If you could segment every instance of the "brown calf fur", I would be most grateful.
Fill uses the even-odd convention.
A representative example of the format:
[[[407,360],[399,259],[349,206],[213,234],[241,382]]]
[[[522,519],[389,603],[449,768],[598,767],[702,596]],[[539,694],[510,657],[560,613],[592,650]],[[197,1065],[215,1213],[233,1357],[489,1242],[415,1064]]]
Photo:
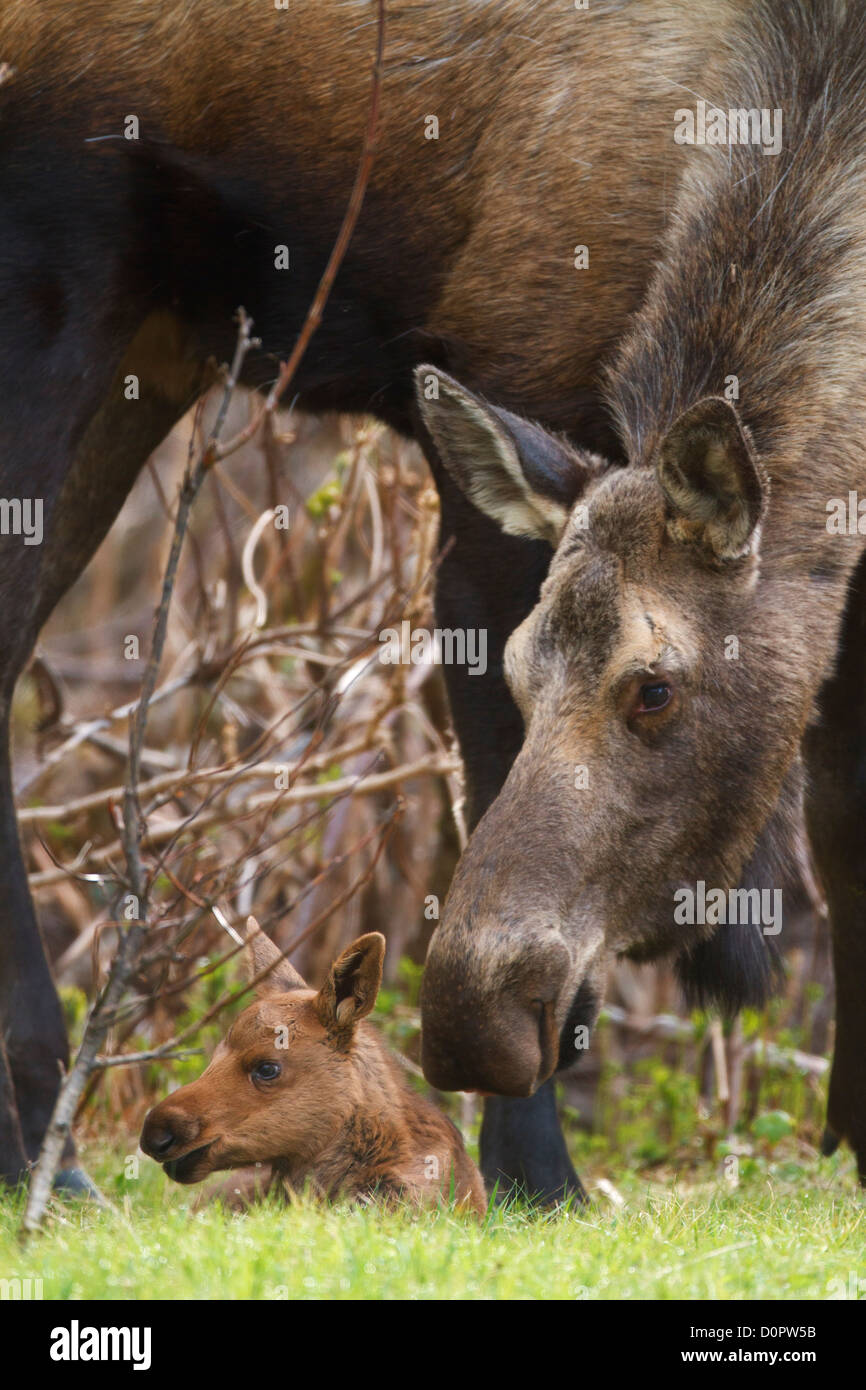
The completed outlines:
[[[236,1019],[203,1075],[162,1102],[147,1114],[140,1145],[177,1182],[191,1185],[218,1171],[267,1164],[258,1187],[290,1193],[308,1186],[319,1196],[435,1204],[453,1196],[457,1206],[483,1216],[487,1207],[484,1185],[453,1124],[436,1107],[408,1088],[398,1063],[363,1018],[373,1009],[381,982],[386,939],[379,933],[364,934],[345,949],[333,964],[320,991],[311,990],[251,917],[248,922],[249,967],[259,998]]]

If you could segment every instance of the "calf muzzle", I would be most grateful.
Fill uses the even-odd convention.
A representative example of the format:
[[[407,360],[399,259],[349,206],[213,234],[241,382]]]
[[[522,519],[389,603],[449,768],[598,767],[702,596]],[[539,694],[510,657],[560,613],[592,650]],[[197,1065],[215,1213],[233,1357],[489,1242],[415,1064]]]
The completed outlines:
[[[167,1175],[178,1183],[197,1181],[210,1144],[196,1144],[204,1127],[198,1117],[172,1107],[169,1102],[157,1106],[146,1115],[140,1139],[140,1146],[145,1153],[163,1165]]]

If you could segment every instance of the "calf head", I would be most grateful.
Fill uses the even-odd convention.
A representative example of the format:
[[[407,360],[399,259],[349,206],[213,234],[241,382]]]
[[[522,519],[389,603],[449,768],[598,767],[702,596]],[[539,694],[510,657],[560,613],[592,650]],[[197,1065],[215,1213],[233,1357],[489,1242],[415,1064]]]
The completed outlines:
[[[257,984],[257,999],[236,1018],[201,1078],[175,1092],[147,1114],[141,1137],[141,1149],[162,1164],[169,1177],[183,1184],[196,1183],[212,1172],[260,1162],[292,1171],[303,1171],[332,1143],[358,1100],[358,1081],[350,1064],[358,1023],[373,1009],[381,981],[386,940],[379,932],[364,935],[348,946],[334,963],[321,990],[312,990],[250,917],[247,926],[248,968],[253,978],[269,971]]]
[[[418,370],[420,409],[443,463],[474,504],[512,534],[549,539],[555,553],[536,607],[512,635],[505,649],[505,676],[525,724],[525,742],[498,798],[479,822],[460,863],[428,955],[423,991],[423,1062],[426,1076],[436,1087],[528,1095],[559,1066],[575,1059],[575,1024],[592,1022],[610,952],[646,959],[671,950],[691,954],[715,932],[712,923],[676,924],[677,891],[698,884],[735,888],[789,776],[811,700],[808,652],[793,616],[795,586],[761,574],[761,532],[768,499],[768,480],[734,408],[720,398],[705,398],[681,415],[643,458],[615,468],[482,401],[433,367]]]

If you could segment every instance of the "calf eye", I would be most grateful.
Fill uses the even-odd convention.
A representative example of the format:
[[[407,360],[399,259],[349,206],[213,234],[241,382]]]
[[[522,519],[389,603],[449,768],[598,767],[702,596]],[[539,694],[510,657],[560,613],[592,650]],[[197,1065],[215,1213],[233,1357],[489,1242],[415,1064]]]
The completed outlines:
[[[635,713],[650,713],[663,709],[669,702],[672,696],[672,687],[666,682],[661,681],[643,684],[640,689],[640,703]]]
[[[261,1081],[269,1081],[275,1079],[281,1074],[281,1067],[279,1063],[272,1061],[263,1061],[256,1065],[253,1069],[251,1074],[254,1080]]]

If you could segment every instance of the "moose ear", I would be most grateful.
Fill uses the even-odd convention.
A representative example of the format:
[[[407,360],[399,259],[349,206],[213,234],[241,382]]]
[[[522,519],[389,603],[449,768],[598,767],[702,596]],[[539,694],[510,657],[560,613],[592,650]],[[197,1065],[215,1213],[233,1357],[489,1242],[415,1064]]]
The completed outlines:
[[[583,455],[538,425],[484,402],[438,368],[422,364],[415,371],[417,401],[423,422],[433,441],[442,463],[471,502],[499,525],[506,534],[545,540],[555,547],[560,540],[571,509],[584,490],[592,469],[599,461]]]
[[[350,1029],[373,1009],[380,988],[386,943],[382,933],[374,932],[363,935],[346,948],[332,965],[325,982],[313,1003],[318,1019],[328,1031]]]
[[[256,993],[262,995],[308,988],[302,977],[284,957],[277,947],[263,931],[254,917],[249,916],[246,925],[246,965],[248,982],[253,979],[263,970],[272,964],[273,969],[256,985]]]
[[[671,530],[676,539],[702,542],[721,560],[738,559],[757,549],[761,525],[769,493],[769,482],[735,410],[724,398],[706,397],[680,415],[660,445],[657,466],[658,481],[672,510]]]

